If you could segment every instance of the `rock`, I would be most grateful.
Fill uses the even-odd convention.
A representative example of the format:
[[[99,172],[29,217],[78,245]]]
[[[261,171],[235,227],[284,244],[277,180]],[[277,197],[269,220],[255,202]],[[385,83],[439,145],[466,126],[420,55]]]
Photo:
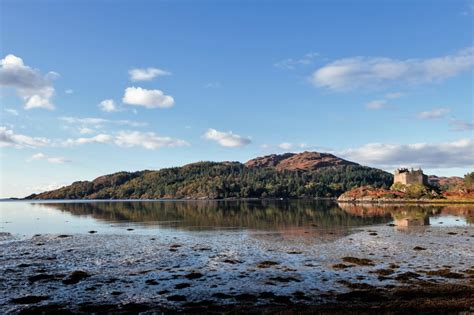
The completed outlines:
[[[203,277],[204,275],[198,272],[192,272],[184,276],[186,278],[191,280],[193,279],[197,279]]]
[[[351,263],[358,265],[365,266],[373,266],[374,264],[372,261],[372,260],[364,258],[348,257],[343,257],[342,259],[344,262]]]
[[[49,298],[48,296],[42,296],[28,295],[30,296],[26,296],[17,298],[10,299],[12,300],[10,302],[14,304],[33,304],[46,300],[50,299]]]
[[[413,249],[413,250],[418,251],[426,250],[427,249],[419,246],[415,246]]]
[[[46,274],[39,274],[32,276],[28,277],[29,282],[33,283],[39,281],[47,281],[60,280],[62,277],[62,275]]]
[[[75,284],[91,276],[86,272],[81,270],[78,270],[71,273],[70,276],[62,281],[63,283],[68,285],[73,284]]]
[[[153,279],[149,279],[145,281],[145,284],[150,285],[157,285],[159,284],[157,280]]]
[[[189,283],[180,283],[175,285],[175,289],[183,289],[191,286],[191,284]]]
[[[272,261],[263,261],[257,264],[258,269],[259,268],[268,268],[272,266],[279,265],[279,263]]]

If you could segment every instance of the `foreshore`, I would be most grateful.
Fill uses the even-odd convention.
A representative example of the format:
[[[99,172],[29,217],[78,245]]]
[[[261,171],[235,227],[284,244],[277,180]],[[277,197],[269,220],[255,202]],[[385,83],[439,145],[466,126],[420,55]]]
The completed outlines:
[[[347,311],[374,314],[418,313],[423,314],[468,314],[474,303],[474,254],[472,250],[474,231],[470,226],[445,227],[441,226],[410,227],[380,225],[354,229],[343,233],[318,233],[317,229],[296,231],[292,235],[254,231],[190,232],[163,236],[82,234],[66,235],[39,235],[29,238],[19,238],[5,233],[0,237],[3,254],[0,258],[1,282],[0,310],[7,314],[30,314],[55,311],[81,314],[97,311],[104,313],[134,313],[141,311],[173,313],[178,312],[201,313],[306,313],[341,314]]]
[[[455,205],[463,204],[470,205],[474,204],[474,200],[470,199],[469,200],[441,199],[372,199],[368,198],[366,199],[362,198],[356,199],[349,198],[351,199],[337,199],[336,201],[339,203],[343,203],[366,204],[397,204],[401,205],[406,204],[421,204],[446,205],[457,204]]]

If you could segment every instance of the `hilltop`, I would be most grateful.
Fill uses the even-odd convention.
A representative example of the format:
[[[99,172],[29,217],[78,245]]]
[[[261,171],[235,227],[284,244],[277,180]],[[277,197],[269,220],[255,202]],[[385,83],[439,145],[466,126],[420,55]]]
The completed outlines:
[[[328,153],[310,152],[297,153],[289,153],[278,155],[274,154],[249,160],[249,161],[244,164],[248,167],[270,167],[279,170],[302,170],[307,171],[316,170],[327,167],[349,166],[350,165],[355,166],[360,164],[352,162],[343,159]]]
[[[290,153],[260,157],[250,160],[244,164],[237,162],[198,162],[179,167],[170,168],[153,171],[148,170],[136,172],[120,172],[99,177],[91,181],[82,181],[54,190],[28,196],[26,199],[155,199],[162,198],[187,199],[261,198],[299,198],[336,197],[350,189],[364,185],[385,188],[389,187],[393,179],[392,175],[379,169],[362,166],[356,163],[344,160],[331,154],[314,152],[304,152],[298,154]]]

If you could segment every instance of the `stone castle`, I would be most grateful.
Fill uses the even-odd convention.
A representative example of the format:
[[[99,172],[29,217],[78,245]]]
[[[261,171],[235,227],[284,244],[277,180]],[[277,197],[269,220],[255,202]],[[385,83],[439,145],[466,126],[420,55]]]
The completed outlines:
[[[412,169],[410,170],[406,168],[401,168],[403,169],[399,169],[395,170],[394,175],[394,184],[396,183],[400,183],[406,185],[418,184],[423,185],[427,185],[428,183],[428,178],[425,174],[424,176],[422,169],[414,170]]]

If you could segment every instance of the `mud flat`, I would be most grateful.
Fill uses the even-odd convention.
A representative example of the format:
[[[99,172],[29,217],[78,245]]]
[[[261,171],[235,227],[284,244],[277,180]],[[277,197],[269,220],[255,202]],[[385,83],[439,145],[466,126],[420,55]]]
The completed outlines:
[[[6,233],[0,235],[0,311],[7,314],[98,313],[180,312],[199,313],[333,313],[408,314],[470,314],[474,305],[474,228],[470,226],[445,227],[441,226],[403,227],[381,225],[353,230],[348,234],[333,238],[315,238],[306,236],[309,231],[287,237],[278,232],[236,231],[190,232],[173,235],[156,236],[144,235],[102,235],[98,233],[66,235],[38,235],[26,238],[18,238]]]

